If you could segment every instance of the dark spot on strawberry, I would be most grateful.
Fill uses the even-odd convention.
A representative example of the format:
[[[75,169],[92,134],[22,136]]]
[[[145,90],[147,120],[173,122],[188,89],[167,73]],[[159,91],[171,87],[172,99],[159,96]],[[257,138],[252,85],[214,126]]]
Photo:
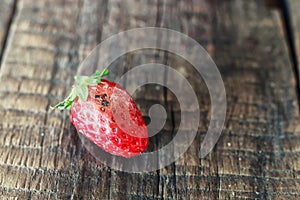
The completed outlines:
[[[107,96],[107,94],[102,94],[101,97],[103,99],[105,99]]]
[[[96,100],[98,98],[100,98],[100,95],[95,95]]]
[[[109,102],[106,100],[102,100],[102,103],[100,103],[104,106],[109,106]]]

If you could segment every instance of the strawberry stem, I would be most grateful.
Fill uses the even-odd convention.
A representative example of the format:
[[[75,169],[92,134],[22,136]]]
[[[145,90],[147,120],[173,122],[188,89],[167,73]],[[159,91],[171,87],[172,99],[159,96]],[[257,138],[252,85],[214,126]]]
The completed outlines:
[[[78,97],[81,102],[83,102],[87,100],[88,94],[88,86],[94,86],[100,83],[101,82],[101,78],[108,75],[109,74],[109,70],[108,69],[104,69],[101,73],[97,70],[93,75],[89,76],[76,76],[74,77],[76,84],[72,86],[72,89],[70,93],[66,99],[60,102],[54,106],[52,107],[51,105],[51,109],[68,110],[70,110],[74,101]]]

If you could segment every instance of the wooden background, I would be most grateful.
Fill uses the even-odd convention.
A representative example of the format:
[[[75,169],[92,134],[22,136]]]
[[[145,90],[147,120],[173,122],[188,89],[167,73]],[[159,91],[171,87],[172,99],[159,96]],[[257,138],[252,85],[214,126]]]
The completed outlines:
[[[1,64],[0,101],[0,199],[300,199],[300,130],[297,71],[300,54],[300,1],[296,0],[283,1],[276,6],[275,1],[251,0],[185,0],[146,0],[100,0],[0,0],[0,60]],[[153,172],[136,174],[117,171],[105,166],[92,157],[82,144],[70,123],[68,113],[50,112],[49,107],[67,94],[71,86],[79,64],[98,43],[113,34],[131,28],[149,26],[165,27],[185,33],[196,40],[206,48],[218,66],[225,84],[227,95],[227,117],[222,136],[211,153],[202,160],[197,157],[199,148],[209,122],[210,111],[208,94],[201,78],[194,74],[187,63],[182,60],[170,57],[163,52],[156,52],[154,59],[169,65],[187,67],[185,73],[195,89],[201,106],[201,120],[198,135],[189,150],[178,160],[165,168]],[[154,148],[158,148],[171,139],[179,123],[177,102],[169,91],[164,88],[155,91],[150,85],[135,95],[136,100],[142,108],[143,113],[147,113],[147,108],[154,103],[160,103],[166,107],[169,116],[174,117],[168,120],[162,134],[151,139]],[[120,59],[118,66],[132,66],[139,63],[137,53]],[[141,55],[146,62],[154,58],[149,55]],[[283,7],[291,8],[286,16]]]

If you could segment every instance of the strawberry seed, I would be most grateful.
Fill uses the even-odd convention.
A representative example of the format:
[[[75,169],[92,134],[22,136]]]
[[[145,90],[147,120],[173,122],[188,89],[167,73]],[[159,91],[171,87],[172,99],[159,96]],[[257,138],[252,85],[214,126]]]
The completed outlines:
[[[102,100],[102,105],[105,106],[109,106],[109,102],[106,100]]]

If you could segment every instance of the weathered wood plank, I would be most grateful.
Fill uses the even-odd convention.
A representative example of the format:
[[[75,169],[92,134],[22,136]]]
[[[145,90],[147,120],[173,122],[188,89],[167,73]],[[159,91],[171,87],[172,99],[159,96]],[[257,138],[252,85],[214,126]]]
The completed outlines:
[[[15,1],[13,0],[4,0],[0,1],[0,62],[1,64],[2,53],[4,52],[2,52],[5,47],[5,42],[7,39],[8,33],[10,26],[11,23],[13,19],[14,13],[14,6]]]
[[[74,1],[70,2],[62,1],[48,1],[38,2],[25,0],[18,2],[18,7],[16,19],[12,26],[10,38],[1,70],[1,103],[1,142],[1,160],[0,164],[3,169],[1,177],[1,193],[3,198],[10,198],[17,197],[21,199],[68,199],[82,196],[97,196],[101,199],[106,199],[108,194],[102,192],[108,184],[109,178],[109,173],[101,174],[102,168],[98,170],[96,164],[85,170],[81,170],[85,162],[82,158],[88,159],[78,142],[73,143],[73,139],[78,140],[77,135],[70,135],[70,124],[64,113],[49,113],[49,106],[65,95],[73,82],[72,78],[76,72],[79,61],[78,55],[79,45],[84,46],[84,33],[80,33],[82,26],[78,19],[84,17],[84,5],[90,2]],[[80,184],[80,180],[84,180],[85,187]],[[87,182],[86,176],[94,178]],[[82,161],[72,160],[77,157]],[[95,7],[103,7],[98,3]],[[89,192],[93,187],[95,192]],[[89,171],[88,175],[82,171]]]
[[[291,22],[291,27],[293,39],[295,50],[296,57],[295,64],[298,69],[298,73],[300,73],[300,27],[300,15],[298,11],[300,7],[300,2],[296,0],[287,0],[286,3],[287,3],[287,7],[289,10],[289,14]],[[300,84],[300,74],[298,74],[295,76],[299,79],[298,84]],[[297,87],[300,88],[300,86]]]
[[[261,199],[297,199],[300,195],[300,186],[299,171],[300,166],[299,151],[300,134],[293,74],[284,38],[278,11],[265,10],[263,1],[196,1],[178,2],[173,0],[141,2],[132,0],[124,2],[120,0],[102,1],[85,0],[69,1],[58,0],[50,1],[19,0],[17,16],[12,26],[9,46],[7,47],[1,70],[0,91],[0,116],[0,193],[3,198],[38,199],[223,199],[238,198]],[[198,160],[198,152],[210,118],[210,103],[207,90],[200,76],[195,75],[191,65],[180,58],[168,55],[164,52],[157,52],[153,59],[150,53],[139,52],[121,58],[118,64],[125,69],[140,63],[139,57],[145,62],[154,61],[170,65],[183,73],[191,83],[195,90],[199,99],[202,117],[198,137],[183,157],[171,165],[155,172],[134,174],[111,170],[95,160],[85,149],[70,124],[67,113],[50,113],[47,107],[65,96],[73,81],[72,77],[76,73],[78,64],[100,41],[117,32],[131,28],[146,26],[158,26],[170,28],[188,34],[202,44],[214,58],[222,74],[226,86],[228,104],[227,119],[222,137],[213,152],[204,159]],[[165,92],[163,88],[146,87],[135,93],[144,114],[153,102],[166,106],[168,114],[173,116],[176,124],[179,120],[180,107],[170,91]],[[153,139],[153,148],[159,148],[172,138],[176,128],[169,118],[164,129],[165,134]],[[158,98],[152,97],[155,92]]]
[[[223,137],[217,148],[218,152],[216,155],[219,167],[218,173],[221,174],[220,185],[221,198],[235,197],[268,199],[279,198],[299,198],[299,179],[295,178],[300,167],[292,163],[299,163],[297,145],[285,145],[286,141],[292,138],[299,143],[299,133],[296,129],[298,125],[292,124],[299,119],[293,70],[284,38],[284,34],[279,11],[268,11],[262,6],[263,2],[253,1],[246,3],[239,1],[230,1],[232,2],[219,4],[216,9],[216,21],[215,34],[216,41],[215,52],[215,61],[220,68],[226,85],[228,100],[228,121],[225,127]],[[246,179],[252,179],[249,183],[245,184]],[[240,191],[253,191],[246,193]],[[247,185],[253,188],[247,189]]]

